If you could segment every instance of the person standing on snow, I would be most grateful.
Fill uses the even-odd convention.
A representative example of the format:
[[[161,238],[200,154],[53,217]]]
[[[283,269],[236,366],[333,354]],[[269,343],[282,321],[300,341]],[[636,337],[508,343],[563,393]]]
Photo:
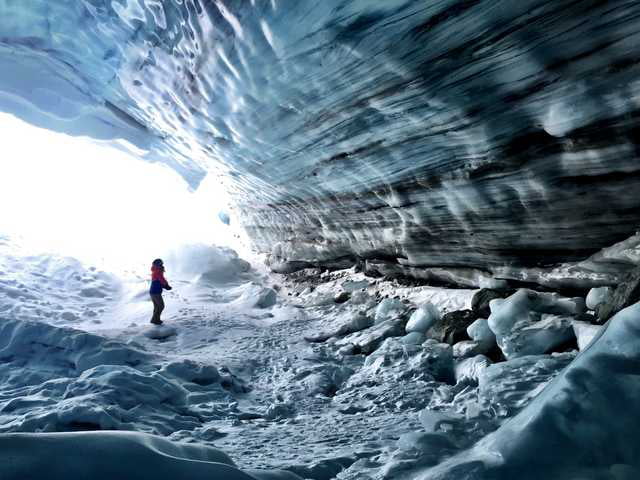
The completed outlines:
[[[152,318],[150,322],[156,325],[160,325],[163,323],[160,317],[165,306],[162,295],[162,289],[171,290],[172,288],[164,277],[165,268],[161,259],[156,259],[152,262],[151,273],[151,284],[149,293],[154,306]]]

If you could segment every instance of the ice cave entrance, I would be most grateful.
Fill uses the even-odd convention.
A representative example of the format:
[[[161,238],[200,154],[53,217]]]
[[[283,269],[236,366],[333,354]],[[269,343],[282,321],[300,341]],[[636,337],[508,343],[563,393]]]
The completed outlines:
[[[222,188],[213,177],[206,177],[196,191],[192,191],[179,175],[167,167],[142,160],[113,144],[64,135],[32,126],[8,114],[0,114],[0,136],[3,152],[0,170],[0,233],[15,238],[27,251],[52,253],[72,256],[110,270],[135,269],[147,264],[150,256],[157,256],[184,243],[203,242],[238,247],[233,230],[220,220],[219,212],[226,210],[228,200]]]

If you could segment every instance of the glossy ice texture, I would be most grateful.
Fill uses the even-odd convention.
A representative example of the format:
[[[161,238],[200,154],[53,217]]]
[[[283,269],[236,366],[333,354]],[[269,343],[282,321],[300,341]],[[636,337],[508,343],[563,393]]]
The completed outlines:
[[[148,152],[149,160],[168,162],[195,185],[207,171],[219,173],[237,201],[236,213],[260,250],[273,253],[270,261],[278,269],[364,258],[377,270],[477,285],[492,276],[595,286],[614,282],[624,266],[607,260],[553,272],[551,264],[578,261],[634,234],[640,219],[639,174],[638,153],[640,3],[623,1],[461,0],[430,1],[304,0],[164,0],[0,0],[0,69],[12,75],[0,75],[0,108],[47,128],[105,139],[124,139]]]

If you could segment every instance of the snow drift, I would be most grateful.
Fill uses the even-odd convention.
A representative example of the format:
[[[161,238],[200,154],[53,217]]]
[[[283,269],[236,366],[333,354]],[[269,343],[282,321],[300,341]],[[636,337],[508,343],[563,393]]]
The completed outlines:
[[[238,469],[227,455],[212,447],[172,442],[159,437],[131,432],[83,432],[79,433],[11,434],[0,435],[0,454],[4,457],[0,467],[0,477],[4,480],[79,480],[83,479],[102,480],[155,480],[167,478],[178,480],[301,480],[298,476],[288,472],[262,472],[256,471],[244,472]]]

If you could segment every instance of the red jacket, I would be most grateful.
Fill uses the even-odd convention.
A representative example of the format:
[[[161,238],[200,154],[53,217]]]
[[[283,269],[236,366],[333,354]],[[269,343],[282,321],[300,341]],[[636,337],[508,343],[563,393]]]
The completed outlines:
[[[152,266],[151,269],[151,279],[150,294],[162,294],[163,289],[171,289],[167,281],[164,276],[164,267]]]

